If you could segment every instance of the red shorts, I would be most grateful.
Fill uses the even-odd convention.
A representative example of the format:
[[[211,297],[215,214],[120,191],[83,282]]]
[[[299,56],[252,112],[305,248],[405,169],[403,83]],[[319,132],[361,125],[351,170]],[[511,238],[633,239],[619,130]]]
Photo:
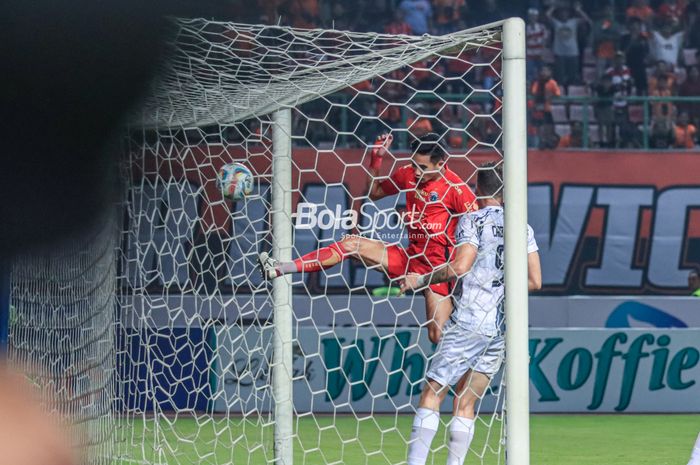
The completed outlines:
[[[447,262],[448,250],[443,246],[427,247],[424,252],[417,252],[409,254],[404,248],[398,245],[392,245],[387,248],[388,267],[387,270],[390,278],[395,278],[403,276],[410,272],[422,274],[429,274],[437,267]],[[451,287],[449,282],[433,284],[429,286],[432,291],[442,296],[448,296],[451,292]]]

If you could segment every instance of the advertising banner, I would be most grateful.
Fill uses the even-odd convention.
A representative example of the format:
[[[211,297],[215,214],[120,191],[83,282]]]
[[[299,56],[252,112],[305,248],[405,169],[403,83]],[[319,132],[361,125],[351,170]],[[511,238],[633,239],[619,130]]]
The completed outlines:
[[[676,329],[659,330],[633,329],[532,329],[529,335],[531,412],[700,412],[700,351],[698,345],[700,330]],[[435,352],[425,333],[415,328],[346,328],[324,329],[299,327],[294,362],[294,403],[296,412],[409,412],[417,404],[430,357]],[[218,331],[213,377],[214,411],[244,413],[269,409],[271,404],[269,385],[272,326]],[[483,411],[493,410],[500,399],[498,375],[481,406]],[[452,397],[448,396],[442,407],[447,412],[451,407]]]
[[[684,328],[688,327],[700,328],[700,298],[694,297],[627,296],[572,296],[551,297],[531,296],[529,300],[530,319],[530,327],[547,328]]]
[[[650,294],[663,295],[687,295],[687,272],[700,264],[700,156],[691,152],[530,151],[529,156],[528,216],[541,250],[544,292],[550,295]],[[132,190],[133,206],[145,210],[133,214],[141,222],[130,226],[131,236],[150,246],[141,251],[127,241],[127,284],[184,289],[221,287],[222,292],[258,286],[254,270],[254,255],[271,240],[268,227],[269,175],[257,178],[255,196],[244,202],[224,202],[215,185],[215,165],[236,160],[248,164],[257,173],[269,173],[270,157],[266,147],[251,146],[246,153],[215,146],[181,148],[174,146],[161,154],[145,152],[138,170],[147,180]],[[366,198],[368,181],[363,149],[313,150],[299,147],[294,150],[293,210],[295,225],[295,253],[299,255],[331,242],[348,233],[359,233],[391,243],[405,243],[406,237],[397,210],[401,211],[405,204],[401,194],[370,203]],[[325,273],[306,274],[296,287],[317,292],[346,294],[351,288],[383,286],[387,281],[379,271],[368,271],[356,263],[347,262]],[[495,155],[476,152],[465,155],[455,154],[449,161],[450,168],[472,185],[475,166]],[[408,163],[408,153],[396,153],[396,167]],[[388,175],[392,163],[386,163],[382,175]],[[203,173],[199,166],[212,168]],[[215,261],[226,260],[226,267]],[[136,267],[136,257],[143,258]]]
[[[546,297],[532,294],[529,299],[529,319],[531,328],[700,328],[700,297],[620,296],[566,296]],[[320,298],[299,294],[293,296],[292,306],[298,326],[334,327],[354,327],[368,325],[379,327],[415,327],[424,324],[426,320],[424,299],[422,295],[414,294],[398,297],[376,297],[355,293],[350,295],[334,294]],[[149,322],[156,327],[172,325],[183,327],[194,321],[266,321],[272,316],[272,301],[266,294],[242,294],[220,296],[176,295],[167,297],[129,298],[124,300],[129,306],[120,313],[125,325],[132,325],[140,320],[138,315],[149,315]]]

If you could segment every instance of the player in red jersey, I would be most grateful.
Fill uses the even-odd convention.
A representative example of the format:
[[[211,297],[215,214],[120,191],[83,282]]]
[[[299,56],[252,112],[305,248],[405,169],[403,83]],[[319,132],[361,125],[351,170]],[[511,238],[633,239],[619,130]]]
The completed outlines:
[[[288,273],[313,272],[329,268],[348,258],[356,258],[367,266],[380,266],[390,278],[398,278],[409,272],[430,273],[432,269],[448,262],[454,246],[454,235],[459,215],[476,209],[475,196],[466,184],[446,166],[447,153],[437,134],[429,133],[413,141],[411,163],[395,170],[388,179],[378,181],[380,168],[392,142],[392,135],[383,135],[378,138],[371,153],[370,173],[372,177],[369,198],[375,200],[405,191],[407,212],[404,218],[408,233],[409,245],[405,250],[402,246],[355,235],[347,235],[340,241],[312,252],[290,262],[276,262],[266,253],[260,254],[261,271],[269,279]],[[439,342],[443,326],[452,312],[449,283],[433,284],[424,291],[429,337],[433,343]]]

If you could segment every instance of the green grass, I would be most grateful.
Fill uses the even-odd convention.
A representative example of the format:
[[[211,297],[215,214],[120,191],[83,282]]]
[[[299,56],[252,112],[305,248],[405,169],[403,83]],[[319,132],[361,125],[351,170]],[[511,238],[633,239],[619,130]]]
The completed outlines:
[[[531,422],[531,464],[539,465],[685,465],[700,427],[700,415],[534,415]],[[238,419],[202,417],[198,420],[189,418],[161,420],[157,426],[151,420],[134,422],[133,428],[122,428],[124,445],[131,443],[130,457],[135,462],[163,464],[212,464],[257,465],[273,462],[273,425]],[[407,437],[410,433],[412,417],[406,416],[380,416],[357,419],[346,416],[323,416],[298,418],[295,423],[294,465],[324,465],[328,464],[379,465],[401,464],[405,459]],[[495,421],[491,429],[479,423],[466,464],[504,464],[502,450],[499,455],[500,422]],[[444,464],[446,459],[444,426],[438,433],[433,443],[434,453],[428,460],[429,464]]]

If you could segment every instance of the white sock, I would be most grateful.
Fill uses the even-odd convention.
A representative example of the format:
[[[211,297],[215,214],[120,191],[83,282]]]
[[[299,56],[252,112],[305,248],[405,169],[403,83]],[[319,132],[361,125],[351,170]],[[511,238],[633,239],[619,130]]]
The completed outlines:
[[[448,454],[447,465],[463,465],[471,442],[473,438],[475,426],[474,420],[464,417],[454,416],[449,426],[450,434],[448,445]]]
[[[700,436],[699,434],[692,452],[690,460],[688,464],[689,465],[700,465]]]
[[[413,423],[408,451],[407,465],[424,465],[427,459],[432,441],[437,431],[439,424],[439,412],[424,408],[418,408],[415,415]]]

